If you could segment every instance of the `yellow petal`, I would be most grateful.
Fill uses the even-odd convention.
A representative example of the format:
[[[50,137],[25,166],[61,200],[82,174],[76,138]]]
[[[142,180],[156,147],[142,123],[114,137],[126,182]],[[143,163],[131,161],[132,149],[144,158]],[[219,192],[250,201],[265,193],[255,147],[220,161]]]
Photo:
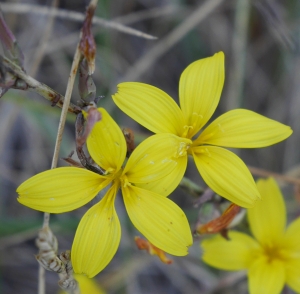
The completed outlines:
[[[172,201],[158,194],[133,186],[127,186],[126,188],[122,188],[122,190],[124,201],[129,217],[134,225],[153,245],[166,252],[178,256],[185,256],[188,252],[188,248],[186,248],[192,244],[192,237],[188,221],[183,211]]]
[[[219,102],[224,82],[225,73],[224,72],[224,55],[222,51],[213,56],[196,61],[189,65],[183,72],[180,79],[179,87],[180,105],[188,125],[193,127],[188,136],[190,138],[198,132],[207,122],[211,117],[215,110]]]
[[[266,293],[275,294],[280,294],[284,286],[285,280],[285,270],[284,263],[279,260],[275,260],[269,261],[266,256],[261,256],[261,258],[256,259],[250,269],[248,273],[249,283],[249,290],[250,294],[268,294]]]
[[[260,249],[259,245],[254,239],[247,235],[242,233],[233,231],[229,231],[228,236],[230,240],[226,240],[225,238],[220,235],[216,235],[213,237],[205,240],[201,242],[201,246],[203,250],[203,254],[202,257],[203,261],[214,267],[225,270],[240,270],[249,268],[249,267],[253,261],[253,257],[255,257],[257,253]]]
[[[71,167],[60,167],[40,173],[23,182],[17,189],[19,196],[17,199],[20,203],[33,209],[45,212],[54,213],[60,213],[73,210],[86,204],[97,195],[99,191],[105,187],[111,180],[106,177],[102,176],[90,171],[81,168]]]
[[[284,238],[285,246],[291,250],[300,252],[300,217],[299,217],[291,223],[288,227]]]
[[[127,150],[126,142],[123,134],[119,127],[107,112],[102,108],[97,109],[101,112],[102,116],[101,120],[95,124],[87,140],[87,144],[88,150],[91,156],[96,163],[100,166],[106,170],[110,171],[114,170],[118,171],[121,167],[124,161]]]
[[[300,276],[299,272],[300,266],[300,257],[296,258],[294,258],[290,260],[286,266],[286,282],[290,288],[292,288],[295,292],[300,293]],[[298,233],[299,235],[299,230]]]
[[[260,198],[260,196],[252,176],[248,169],[241,159],[233,153],[223,148],[211,146],[203,146],[199,147],[193,147],[193,156],[197,167],[203,179],[210,188],[218,194],[226,198],[237,205],[248,208],[254,206],[256,201]]]
[[[203,132],[196,141],[202,144],[206,144],[236,148],[256,148],[268,146],[279,142],[285,139],[291,135],[292,131],[290,127],[251,111],[243,109],[235,109],[222,115],[212,122]]]
[[[143,183],[135,183],[135,185],[141,188],[154,192],[163,196],[167,196],[171,194],[178,186],[183,177],[186,170],[187,162],[188,158],[186,155],[185,157],[181,157],[177,159],[177,164],[173,170],[173,171],[169,173],[163,177],[157,180],[147,182]]]
[[[75,273],[87,275],[90,278],[94,276],[104,269],[114,256],[118,248],[120,242],[121,232],[120,224],[114,205],[115,198],[118,187],[117,185],[113,185],[109,190],[102,200],[87,211],[81,220],[77,229],[71,252],[71,259],[73,267]]]
[[[189,140],[170,134],[157,134],[148,138],[139,145],[134,151],[130,157],[124,169],[123,173],[127,177],[129,182],[137,184],[146,184],[150,189],[154,188],[156,192],[163,191],[163,194],[170,193],[176,188],[181,180],[186,169],[187,161],[187,150],[192,142]],[[155,181],[156,187],[151,183]],[[160,178],[163,182],[159,182]]]
[[[284,233],[286,222],[286,213],[284,200],[277,184],[273,178],[269,178],[267,179],[259,179],[257,182],[257,188],[260,193],[261,197],[261,201],[257,202],[254,208],[248,209],[248,218],[251,230],[256,239],[262,244],[267,246],[276,243],[280,242]]]
[[[163,91],[153,86],[146,84],[134,82],[126,82],[118,85],[118,92],[114,95],[112,97],[117,106],[130,117],[135,120],[146,128],[155,133],[171,133],[180,136],[183,132],[184,121],[182,112],[179,107],[169,95]]]

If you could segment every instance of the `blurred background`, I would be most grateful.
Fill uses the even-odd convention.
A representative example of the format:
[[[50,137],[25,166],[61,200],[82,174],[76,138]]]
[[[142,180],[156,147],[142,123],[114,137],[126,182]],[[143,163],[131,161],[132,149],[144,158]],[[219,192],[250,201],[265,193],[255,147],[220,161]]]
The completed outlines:
[[[234,108],[246,108],[291,126],[295,133],[289,139],[274,146],[260,149],[234,150],[249,166],[281,174],[293,179],[300,177],[300,85],[300,2],[296,0],[285,1],[273,0],[126,0],[99,0],[96,17],[125,25],[158,38],[153,40],[125,33],[103,25],[94,25],[93,29],[97,45],[96,70],[93,76],[98,96],[104,96],[97,105],[107,109],[120,126],[133,128],[137,142],[151,134],[117,109],[110,96],[115,93],[117,84],[122,81],[141,81],[161,88],[178,102],[178,83],[181,72],[193,61],[224,50],[226,58],[226,73],[225,84],[221,100],[214,117]],[[34,257],[37,252],[35,240],[38,231],[42,226],[43,214],[18,204],[16,189],[20,183],[39,172],[50,168],[60,114],[59,107],[51,107],[49,102],[34,92],[10,90],[0,100],[0,293],[37,293],[38,265]],[[153,293],[157,294],[178,293],[247,293],[247,280],[244,272],[230,272],[218,271],[202,263],[199,242],[203,237],[196,237],[189,255],[183,258],[171,257],[173,264],[167,265],[160,262],[158,258],[136,248],[134,236],[139,235],[130,222],[120,196],[116,204],[122,227],[122,239],[118,252],[110,264],[94,279],[108,293]],[[25,56],[25,68],[27,73],[64,95],[82,21],[70,12],[84,13],[89,1],[10,0],[0,2],[5,19],[16,37]],[[51,227],[59,241],[59,252],[70,249],[76,228],[84,213],[99,197],[84,207],[68,213],[51,216]],[[194,203],[197,199],[178,188],[170,197],[185,210],[193,230],[200,215],[211,215],[209,206],[195,207]],[[281,181],[290,221],[300,215],[300,195],[297,186],[286,181]],[[74,115],[69,114],[59,157],[66,157],[75,148]],[[57,273],[46,272],[47,293],[59,293]],[[48,17],[37,10],[39,6],[68,10],[67,16]],[[191,160],[185,177],[206,188]],[[76,82],[72,97],[74,104],[79,98]],[[240,229],[248,231],[247,221],[243,220],[239,225]],[[28,11],[21,4],[33,4]],[[286,287],[284,293],[294,293]],[[59,166],[67,165],[60,159]],[[255,179],[259,173],[253,172]]]

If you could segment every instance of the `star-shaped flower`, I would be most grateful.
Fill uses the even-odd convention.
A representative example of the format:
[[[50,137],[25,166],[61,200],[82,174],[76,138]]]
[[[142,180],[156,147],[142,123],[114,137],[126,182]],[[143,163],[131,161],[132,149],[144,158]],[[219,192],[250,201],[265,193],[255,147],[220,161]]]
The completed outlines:
[[[19,194],[18,201],[24,205],[40,211],[52,213],[60,213],[73,210],[84,205],[91,200],[103,189],[111,183],[110,187],[100,202],[91,207],[82,218],[77,229],[71,252],[72,264],[75,272],[85,274],[89,277],[93,277],[105,267],[113,257],[119,245],[121,233],[120,224],[114,204],[118,189],[121,188],[126,209],[133,224],[151,243],[170,254],[182,256],[187,254],[187,247],[193,243],[189,225],[184,213],[177,205],[167,198],[143,187],[144,185],[153,181],[163,190],[168,188],[163,180],[160,184],[159,180],[167,175],[177,177],[174,173],[177,161],[172,158],[180,147],[180,142],[176,136],[170,135],[162,141],[160,137],[154,136],[150,137],[143,142],[133,151],[124,168],[122,166],[127,152],[126,141],[119,127],[104,109],[98,108],[102,115],[102,120],[96,123],[87,141],[87,145],[90,155],[99,166],[106,171],[104,176],[82,168],[70,167],[63,167],[43,172],[29,179],[20,185],[17,190]],[[170,157],[169,148],[174,151]]]
[[[158,88],[143,83],[131,82],[122,83],[118,85],[118,92],[113,96],[113,100],[121,110],[154,133],[161,134],[171,133],[181,138],[182,142],[181,163],[176,167],[184,174],[186,167],[188,154],[192,155],[202,177],[209,187],[220,195],[243,207],[253,207],[256,200],[260,197],[252,176],[242,160],[232,152],[221,147],[240,148],[255,148],[268,146],[284,140],[292,134],[292,130],[287,126],[245,109],[238,109],[227,112],[216,119],[199,134],[200,131],[212,116],[219,102],[220,97],[224,82],[224,55],[222,51],[211,57],[199,60],[189,65],[182,73],[179,84],[179,92],[180,108],[170,96]]]
[[[273,178],[264,180],[262,179],[257,182],[258,189],[262,196],[262,201],[258,202],[254,208],[248,209],[248,218],[251,230],[254,238],[240,232],[234,231],[229,231],[229,242],[219,235],[203,241],[201,245],[204,252],[202,258],[204,261],[212,266],[225,270],[239,270],[248,269],[249,288],[250,294],[277,294],[281,293],[285,283],[300,294],[300,217],[293,222],[285,230],[286,222],[286,216],[284,200],[277,184]]]

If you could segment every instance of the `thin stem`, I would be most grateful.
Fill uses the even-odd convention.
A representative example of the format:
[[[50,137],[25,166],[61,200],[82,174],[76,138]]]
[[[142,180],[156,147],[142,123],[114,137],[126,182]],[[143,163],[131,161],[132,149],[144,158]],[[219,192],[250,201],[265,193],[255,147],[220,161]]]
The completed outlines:
[[[45,290],[45,269],[40,265],[39,264],[38,280],[38,294],[42,294],[46,293]]]
[[[56,168],[57,164],[62,137],[66,119],[70,102],[73,88],[77,71],[81,56],[81,54],[78,46],[77,46],[70,74],[66,91],[65,96],[65,98],[63,106],[59,124],[58,128],[58,132],[55,146],[53,158],[51,168]]]
[[[52,169],[57,167],[58,158],[64,129],[67,115],[69,108],[71,97],[77,71],[81,56],[81,51],[80,53],[79,45],[77,45],[69,77],[66,91],[63,105],[60,119],[58,129],[54,151],[51,167]],[[39,272],[39,294],[45,294],[45,269],[40,265]],[[43,228],[49,226],[50,214],[46,212],[44,215]]]
[[[54,90],[48,86],[36,80],[32,77],[27,74],[17,65],[12,62],[11,60],[4,56],[3,55],[2,60],[4,66],[13,71],[14,74],[28,85],[28,90],[30,90],[37,93],[48,100],[52,102],[52,105],[57,105],[57,106],[62,108],[65,102],[65,97]],[[81,112],[81,109],[77,106],[69,102],[68,107],[68,112],[77,114]]]
[[[69,108],[71,97],[76,75],[78,68],[82,55],[80,48],[80,43],[83,35],[83,31],[81,31],[79,41],[75,52],[71,69],[69,77],[63,105],[60,119],[59,123],[57,136],[54,151],[51,167],[52,169],[57,167],[58,158],[64,129],[67,115]],[[45,269],[40,266],[39,271],[39,294],[45,294]],[[49,225],[50,213],[45,213],[44,215],[43,228],[48,227]],[[93,7],[93,11],[97,5],[98,0],[91,0],[89,6],[87,10]],[[79,288],[77,287],[73,293],[80,293]]]
[[[193,182],[189,179],[185,177],[183,177],[179,185],[180,189],[181,188],[196,198],[197,198],[202,195],[205,191],[202,187]]]
[[[79,62],[80,62],[81,55],[78,45],[74,56],[74,57],[70,75],[69,78],[66,91],[65,98],[63,106],[59,123],[55,146],[54,151],[51,167],[51,169],[53,169],[57,167],[57,165],[59,154],[62,138],[69,106],[72,92],[75,80],[77,70]],[[44,219],[43,228],[49,225],[50,214],[49,213],[45,213],[44,215]]]

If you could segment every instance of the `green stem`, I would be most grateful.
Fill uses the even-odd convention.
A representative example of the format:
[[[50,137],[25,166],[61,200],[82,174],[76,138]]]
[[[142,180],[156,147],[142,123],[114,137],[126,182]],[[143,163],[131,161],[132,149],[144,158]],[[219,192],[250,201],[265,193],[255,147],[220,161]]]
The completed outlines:
[[[184,176],[179,185],[180,189],[181,188],[193,196],[198,198],[200,196],[204,193],[204,189],[187,178],[185,177]]]

